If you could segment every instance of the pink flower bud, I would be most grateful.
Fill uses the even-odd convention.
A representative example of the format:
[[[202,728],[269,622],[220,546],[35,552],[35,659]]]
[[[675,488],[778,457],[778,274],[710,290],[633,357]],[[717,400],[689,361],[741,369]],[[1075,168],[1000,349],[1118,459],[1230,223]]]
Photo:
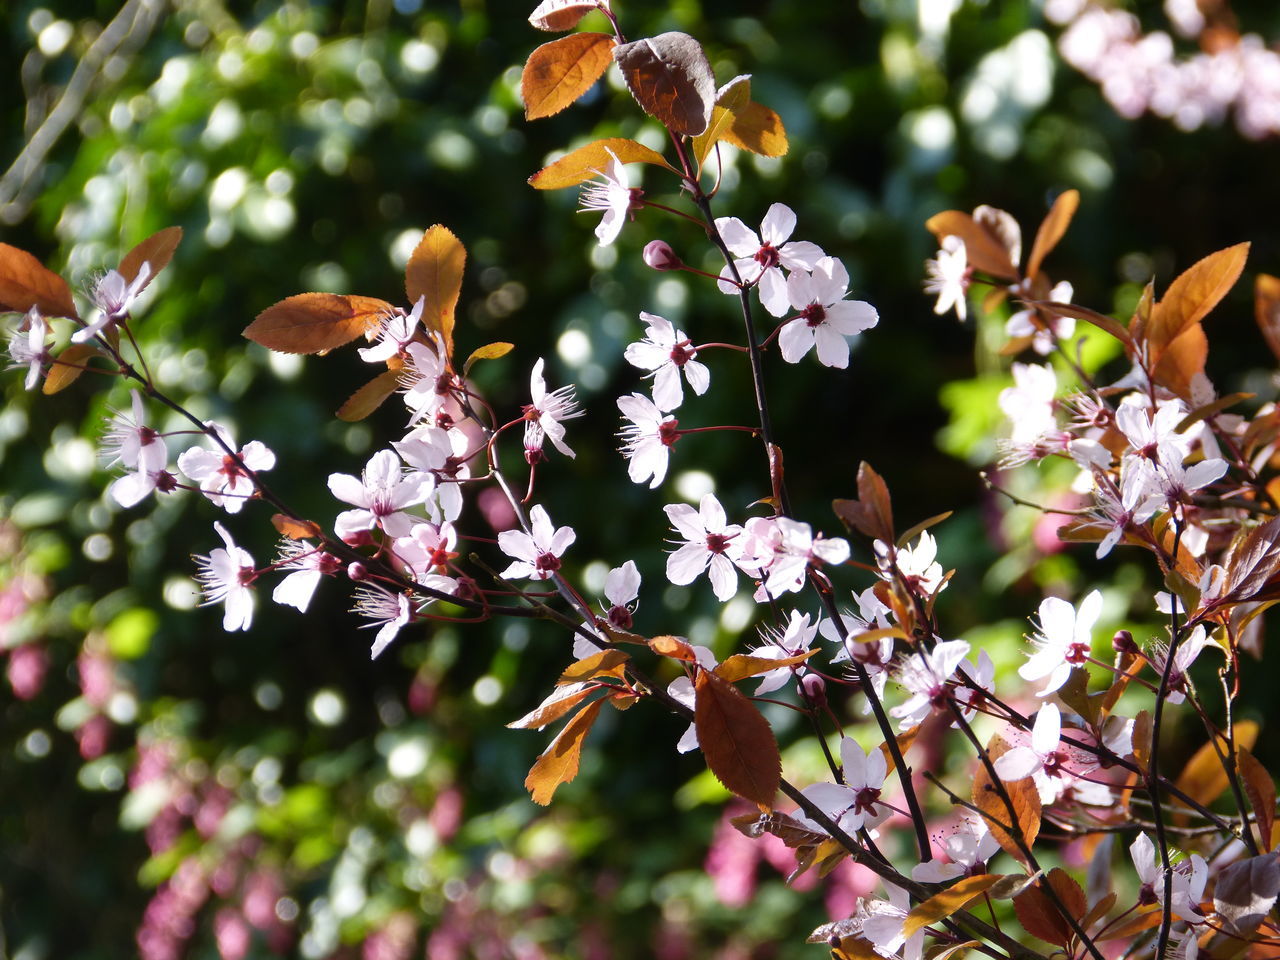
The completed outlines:
[[[1112,641],[1112,645],[1114,650],[1119,653],[1135,653],[1139,651],[1134,641],[1131,632],[1127,630],[1120,630],[1115,633]]]
[[[661,240],[654,240],[647,244],[643,251],[644,262],[650,267],[656,270],[663,271],[678,270],[684,265],[669,244]]]
[[[349,579],[355,582],[360,582],[368,579],[368,572],[366,567],[361,563],[357,561],[349,564],[347,571]]]
[[[827,702],[825,681],[822,676],[812,673],[807,673],[800,680],[802,696],[815,708],[824,708]]]

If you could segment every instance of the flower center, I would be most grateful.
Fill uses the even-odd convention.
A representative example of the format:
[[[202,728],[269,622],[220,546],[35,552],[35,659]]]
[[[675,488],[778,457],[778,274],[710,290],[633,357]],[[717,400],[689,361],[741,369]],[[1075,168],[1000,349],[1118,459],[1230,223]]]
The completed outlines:
[[[559,570],[561,566],[560,558],[553,554],[549,553],[540,553],[536,559],[535,566],[536,570],[545,577]]]
[[[879,799],[881,792],[879,789],[866,786],[858,790],[855,796],[854,807],[855,812],[871,815],[874,814],[874,805]]]
[[[226,455],[223,459],[222,465],[219,472],[228,478],[228,480],[234,481],[237,477],[246,475],[244,471],[232,456]]]
[[[246,587],[253,582],[256,577],[256,572],[253,566],[239,567],[237,577],[237,581],[240,586]]]
[[[729,542],[729,538],[722,534],[708,533],[706,537],[706,546],[709,551],[714,554],[723,554],[727,548]]]
[[[659,424],[658,431],[658,437],[663,444],[669,447],[673,446],[680,437],[677,419],[670,419]]]
[[[614,605],[608,612],[608,618],[612,625],[621,630],[630,630],[633,625],[633,618],[631,612],[627,607],[620,605]]]
[[[826,318],[825,306],[815,302],[810,304],[801,312],[800,317],[805,320],[809,327],[814,328],[825,322]]]
[[[768,243],[764,243],[754,255],[754,260],[761,265],[763,269],[767,269],[778,266],[780,262],[780,255],[778,250],[772,245]]]
[[[690,360],[696,357],[696,352],[693,348],[690,340],[686,339],[674,345],[670,352],[670,360],[678,367],[682,367]]]
[[[1064,658],[1067,663],[1074,665],[1081,665],[1085,663],[1090,653],[1090,647],[1086,644],[1078,642],[1074,642],[1069,644]]]

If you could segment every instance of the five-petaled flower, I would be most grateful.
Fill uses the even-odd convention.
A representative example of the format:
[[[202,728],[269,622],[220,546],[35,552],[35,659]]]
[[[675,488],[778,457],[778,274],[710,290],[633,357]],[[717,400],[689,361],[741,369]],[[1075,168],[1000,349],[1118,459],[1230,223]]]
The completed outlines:
[[[1030,639],[1036,650],[1019,669],[1019,675],[1029,682],[1045,679],[1046,683],[1037,695],[1044,697],[1058,690],[1067,680],[1073,667],[1083,666],[1091,654],[1091,634],[1102,608],[1102,595],[1096,590],[1089,593],[1081,602],[1078,610],[1065,600],[1055,597],[1044,598],[1039,607],[1040,630]]]
[[[825,254],[819,246],[807,241],[788,241],[796,225],[796,214],[783,203],[775,203],[770,206],[762,222],[759,236],[736,217],[717,218],[715,224],[726,246],[736,259],[733,264],[743,283],[756,285],[762,304],[775,317],[785,316],[790,305],[782,268],[791,271],[813,271]],[[727,264],[722,270],[718,288],[725,294],[736,295],[740,288],[732,279],[732,272]]]
[[[683,331],[676,329],[670,321],[658,315],[642,312],[639,318],[647,324],[646,337],[628,345],[624,353],[625,359],[635,367],[649,371],[654,379],[652,391],[654,403],[664,412],[675,411],[683,401],[681,372],[696,394],[701,395],[708,391],[710,375],[707,367],[695,359],[697,352]]]
[[[525,408],[524,415],[526,422],[525,445],[527,459],[531,452],[540,451],[543,437],[550,439],[553,445],[564,455],[574,459],[575,454],[564,441],[566,431],[562,421],[582,416],[585,411],[579,409],[572,384],[548,392],[543,374],[544,360],[539,358],[532,369],[530,381],[531,404]]]
[[[782,325],[778,338],[784,361],[795,363],[816,346],[819,361],[826,366],[843,369],[848,366],[849,346],[846,338],[876,326],[879,313],[867,302],[845,300],[849,285],[848,271],[838,259],[825,257],[819,260],[812,272],[794,270],[787,279],[787,292],[791,306],[800,314]]]
[[[618,435],[624,440],[621,450],[628,463],[628,476],[634,483],[643,483],[651,478],[649,485],[652,490],[660,485],[667,472],[670,449],[679,438],[678,422],[675,418],[665,414],[647,397],[637,392],[617,399],[617,405],[627,422]]]
[[[569,526],[554,527],[544,507],[540,504],[532,507],[529,513],[529,533],[519,530],[502,531],[498,536],[498,544],[501,550],[515,560],[500,575],[505,578],[527,578],[541,580],[551,579],[561,567],[561,555],[576,540],[576,532]]]
[[[197,579],[205,596],[202,606],[221,602],[225,605],[223,623],[224,631],[249,630],[254,610],[254,596],[251,585],[257,576],[253,559],[247,551],[236,545],[229,534],[219,522],[212,525],[224,542],[226,548],[216,548],[206,556],[199,555],[194,558],[198,565]]]
[[[27,312],[18,328],[10,335],[9,352],[13,362],[10,367],[27,367],[27,373],[24,384],[25,390],[32,390],[38,382],[45,364],[51,361],[52,357],[45,342],[48,335],[48,324],[36,306],[32,306]]]
[[[602,211],[604,216],[594,230],[600,246],[608,246],[618,237],[629,215],[643,206],[643,191],[630,186],[624,166],[613,152],[606,148],[609,160],[604,170],[594,170],[601,179],[587,183],[580,194],[580,203],[583,211]]]
[[[924,283],[924,289],[927,294],[934,294],[938,298],[934,308],[935,314],[941,315],[954,308],[959,320],[965,321],[967,313],[966,295],[971,275],[965,245],[960,237],[948,235],[943,238],[937,257],[925,263],[927,277]]]
[[[275,454],[260,441],[249,441],[234,457],[226,451],[235,449],[235,444],[228,431],[213,422],[208,422],[207,429],[216,433],[223,443],[210,448],[192,447],[178,457],[178,467],[188,477],[199,484],[202,491],[211,502],[233,514],[240,511],[246,499],[256,493],[256,485],[247,470],[256,473],[271,469],[275,464]]]
[[[331,474],[328,480],[329,489],[336,498],[358,508],[342,512],[336,519],[335,532],[345,540],[363,531],[380,528],[393,538],[409,535],[414,520],[404,509],[423,503],[430,495],[434,487],[434,478],[431,474],[415,473],[405,475],[400,460],[392,450],[383,450],[374,454],[367,463],[360,479],[348,474]]]
[[[725,511],[714,494],[708,493],[701,498],[698,510],[687,504],[668,504],[663,508],[674,528],[686,541],[667,557],[666,572],[672,584],[687,585],[708,569],[715,596],[723,602],[730,599],[736,591],[736,576],[734,564],[741,554],[741,525],[727,525]]]
[[[885,754],[877,747],[866,753],[852,738],[843,737],[840,744],[843,779],[841,784],[819,783],[805,788],[801,793],[831,817],[840,829],[849,834],[875,826],[889,815],[891,809],[879,801],[887,771]]]
[[[95,283],[90,298],[99,311],[98,318],[73,334],[70,339],[74,343],[82,343],[92,339],[128,316],[135,299],[151,278],[151,267],[149,262],[143,262],[130,283],[117,270],[110,270]]]

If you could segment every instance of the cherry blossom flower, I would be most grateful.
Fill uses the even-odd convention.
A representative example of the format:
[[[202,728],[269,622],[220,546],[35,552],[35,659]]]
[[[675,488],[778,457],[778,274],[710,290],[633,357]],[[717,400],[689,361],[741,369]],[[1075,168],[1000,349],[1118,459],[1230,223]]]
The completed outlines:
[[[761,635],[766,642],[752,649],[751,656],[772,659],[786,659],[806,652],[811,646],[818,628],[818,623],[810,625],[808,615],[792,609],[785,629],[762,628]],[[784,686],[793,676],[803,672],[803,665],[780,667],[763,674],[755,693],[759,695],[776,690]]]
[[[536,425],[539,438],[545,435],[562,454],[574,459],[575,455],[564,441],[565,429],[562,421],[582,416],[585,411],[579,410],[572,385],[563,386],[551,392],[547,391],[543,374],[544,360],[539,357],[532,370],[530,380],[530,391],[533,403],[525,408],[526,430],[526,449],[530,434],[529,425]],[[542,448],[540,439],[536,448]]]
[[[1066,758],[1059,749],[1061,730],[1061,716],[1059,708],[1055,704],[1045,703],[1038,712],[1032,729],[1030,744],[1015,746],[995,760],[994,769],[1001,780],[1012,781],[1033,777],[1043,803],[1051,803],[1057,796],[1059,791],[1052,779],[1059,775],[1059,768]]]
[[[905,702],[890,711],[891,715],[900,719],[900,729],[907,729],[920,723],[937,707],[944,707],[952,697],[948,681],[970,650],[970,644],[962,640],[938,642],[929,653],[922,649],[905,660],[898,669],[897,679],[911,695]]]
[[[727,525],[725,511],[714,494],[708,493],[702,496],[698,510],[687,504],[666,504],[664,510],[676,531],[685,538],[685,543],[667,557],[666,572],[672,584],[686,585],[708,570],[715,597],[723,602],[729,600],[737,590],[734,562],[741,554],[741,525]]]
[[[839,615],[846,639],[842,640],[834,620],[823,620],[818,631],[828,641],[839,644],[841,648],[832,658],[833,663],[855,661],[863,665],[874,678],[878,678],[877,692],[883,692],[886,670],[894,651],[893,637],[884,637],[866,643],[852,639],[869,630],[887,628],[890,609],[877,598],[873,586],[854,596],[859,608],[859,614],[855,616],[847,612]]]
[[[342,568],[342,563],[338,558],[303,541],[284,539],[279,546],[280,557],[276,564],[276,569],[292,571],[273,589],[272,600],[282,605],[292,606],[305,613],[322,577],[336,575]]]
[[[505,578],[528,578],[540,580],[551,579],[560,568],[562,554],[576,539],[576,532],[569,526],[554,527],[544,507],[539,504],[530,509],[530,532],[511,530],[498,533],[498,543],[501,550],[515,560],[500,575]]]
[[[889,900],[867,900],[864,905],[866,914],[862,922],[861,933],[872,945],[876,953],[883,957],[907,960],[919,960],[923,957],[925,930],[920,929],[908,938],[903,936],[906,920],[912,905],[906,890],[885,882]]]
[[[1055,347],[1056,341],[1068,339],[1075,333],[1075,318],[1054,315],[1047,312],[1039,313],[1033,308],[1026,308],[1012,314],[1006,324],[1005,333],[1011,337],[1030,337],[1033,351],[1043,356],[1050,354]],[[1046,297],[1049,302],[1069,304],[1072,300],[1074,291],[1071,283],[1064,281],[1054,286]]]
[[[1139,527],[1152,518],[1164,502],[1153,483],[1157,478],[1146,461],[1127,461],[1122,464],[1119,495],[1109,481],[1099,482],[1096,490],[1097,508],[1092,514],[1108,528],[1096,551],[1096,557],[1100,559],[1108,554],[1130,528]]]
[[[1096,590],[1089,593],[1081,602],[1078,610],[1065,600],[1055,597],[1044,598],[1039,607],[1040,630],[1030,639],[1036,650],[1019,669],[1019,675],[1030,683],[1045,678],[1047,683],[1037,694],[1042,697],[1057,691],[1067,680],[1073,667],[1083,665],[1091,654],[1092,631],[1102,609],[1102,594]]]
[[[31,306],[17,329],[10,335],[9,353],[13,363],[7,368],[28,367],[24,384],[25,390],[32,390],[39,381],[44,365],[52,360],[52,356],[45,342],[48,335],[48,324],[36,306]]]
[[[96,282],[91,293],[91,299],[99,311],[99,317],[73,334],[70,339],[74,343],[83,343],[94,338],[112,325],[127,317],[135,299],[151,278],[151,267],[149,262],[143,262],[132,282],[127,282],[117,270],[110,270]]]
[[[892,811],[879,801],[887,771],[887,765],[883,751],[875,747],[867,754],[852,738],[843,737],[840,744],[843,784],[818,783],[805,788],[802,793],[832,819],[841,830],[853,835],[863,828],[873,827],[883,821]],[[807,818],[797,818],[816,829],[822,828]]]
[[[1000,408],[1012,422],[1011,440],[1016,443],[1034,442],[1044,435],[1053,432],[1057,426],[1054,403],[1054,398],[1057,388],[1056,376],[1050,365],[1024,364],[1015,362],[1010,366],[1015,385],[1002,390],[998,398]]]
[[[457,534],[451,522],[438,524],[425,522],[414,524],[408,536],[395,539],[394,548],[395,555],[408,566],[415,579],[424,584],[426,578],[433,575],[456,583],[446,573],[456,556]]]
[[[414,520],[404,509],[424,502],[433,491],[434,481],[431,475],[418,473],[405,476],[400,460],[392,450],[380,450],[369,459],[358,480],[354,475],[335,473],[328,477],[328,487],[335,498],[358,508],[341,512],[335,522],[335,532],[345,540],[363,531],[379,528],[394,538],[409,535]]]
[[[422,425],[412,430],[402,441],[393,441],[391,445],[408,465],[423,473],[434,476],[434,489],[425,502],[429,519],[436,523],[456,520],[461,513],[464,499],[461,481],[470,477],[471,473],[466,457],[469,451],[470,441],[466,433],[459,429],[446,430],[436,426]]]
[[[965,321],[967,314],[967,294],[971,273],[967,260],[967,252],[963,241],[960,237],[948,235],[942,239],[941,248],[934,259],[926,261],[925,266],[927,277],[924,283],[924,292],[938,296],[933,311],[941,316],[954,307],[959,321]]]
[[[980,650],[976,666],[966,660],[958,670],[962,670],[969,683],[957,686],[954,691],[956,702],[961,708],[962,716],[966,722],[971,722],[990,694],[994,693],[994,680],[995,666],[986,650]]]
[[[634,483],[643,483],[648,479],[650,489],[657,489],[667,473],[670,450],[679,438],[678,420],[662,413],[659,407],[647,397],[638,392],[617,399],[617,405],[627,422],[618,435],[624,440],[621,452],[628,461],[628,476]]]
[[[696,691],[692,680],[687,676],[680,676],[668,685],[667,691],[670,696],[691,711],[695,709],[696,699]],[[718,663],[712,651],[703,645],[691,645],[698,666],[704,670],[714,670]],[[690,723],[675,747],[679,753],[687,753],[699,747],[695,723]]]
[[[782,269],[812,271],[825,254],[817,245],[807,241],[788,241],[795,228],[797,215],[783,203],[775,203],[770,206],[762,222],[759,236],[736,217],[716,218],[715,225],[725,244],[736,258],[734,265],[743,282],[756,285],[762,304],[775,317],[784,317],[791,306]],[[718,287],[724,294],[735,295],[740,291],[727,264],[722,271]]]
[[[942,847],[948,861],[936,858],[926,863],[918,864],[912,869],[911,878],[919,882],[944,882],[961,877],[977,875],[986,872],[986,862],[1002,849],[999,843],[989,830],[985,821],[981,817],[965,816],[956,830],[944,840]]]
[[[935,538],[926,531],[922,531],[914,547],[891,548],[879,540],[873,542],[873,550],[876,555],[881,578],[891,583],[894,579],[896,571],[910,589],[930,596],[946,587],[942,566],[936,562],[937,546]]]
[[[791,305],[800,315],[781,326],[779,344],[785,362],[796,363],[816,345],[819,361],[824,365],[842,369],[848,366],[849,344],[845,338],[876,326],[879,314],[868,302],[844,300],[848,291],[849,277],[844,265],[835,258],[823,257],[812,272],[792,271],[787,280],[787,292]]]
[[[1172,893],[1170,908],[1174,914],[1184,920],[1194,922],[1204,919],[1197,905],[1203,897],[1208,875],[1207,863],[1201,855],[1195,853],[1173,865],[1172,872]],[[1130,854],[1141,884],[1139,904],[1164,904],[1164,882],[1163,871],[1157,862],[1155,845],[1145,833],[1141,833],[1130,846]]]
[[[229,534],[219,522],[212,525],[225,544],[225,548],[216,548],[206,556],[195,556],[199,568],[196,577],[205,596],[202,606],[221,602],[225,605],[223,627],[225,631],[249,630],[254,610],[254,594],[251,585],[256,576],[253,558],[247,551],[236,545]]]
[[[108,491],[110,496],[126,509],[137,504],[157,487],[173,490],[177,481],[166,471],[168,451],[161,435],[144,423],[142,397],[137,391],[131,391],[132,416],[118,413],[108,422],[107,432],[103,437],[101,451],[109,466],[118,462],[133,471],[113,481]]]
[[[625,168],[614,153],[606,148],[609,158],[605,171],[593,170],[601,179],[585,184],[580,195],[581,209],[585,211],[601,211],[604,215],[594,231],[600,246],[608,246],[617,239],[629,215],[643,206],[642,189],[630,187]]]
[[[379,628],[371,648],[370,659],[374,659],[391,643],[401,629],[413,619],[413,609],[409,597],[403,593],[394,593],[376,584],[366,584],[356,589],[356,602],[353,612],[374,622],[362,625],[359,629]]]
[[[447,353],[437,335],[432,333],[433,346],[416,341],[407,343],[404,347],[406,362],[402,369],[400,381],[404,391],[404,402],[411,412],[410,425],[416,425],[425,420],[439,427],[446,403],[451,399],[455,384],[445,359]]]
[[[1193,689],[1189,674],[1190,667],[1203,651],[1207,649],[1226,654],[1223,648],[1209,637],[1203,625],[1197,625],[1183,638],[1174,654],[1172,664],[1169,668],[1168,683],[1162,694],[1169,704],[1181,704]],[[1153,643],[1149,655],[1151,664],[1157,675],[1163,677],[1168,657],[1168,646],[1161,642]]]
[[[404,354],[409,344],[413,341],[425,304],[425,295],[421,295],[409,314],[397,312],[384,317],[379,327],[377,342],[374,346],[356,350],[362,360],[369,363],[383,362],[395,356]]]
[[[788,592],[797,592],[804,588],[806,573],[810,566],[819,567],[825,564],[838,565],[847,561],[850,555],[848,542],[840,538],[825,538],[820,534],[815,536],[808,524],[778,516],[776,524],[779,535],[779,542],[775,556],[767,569],[768,575],[764,585],[769,595],[776,597]]]
[[[630,630],[632,626],[633,602],[637,599],[641,582],[641,576],[634,561],[628,559],[621,566],[611,569],[606,577],[604,591],[609,604],[606,614],[611,624],[621,630]]]
[[[192,447],[178,457],[178,468],[190,479],[200,484],[201,490],[211,502],[233,514],[241,510],[246,499],[256,494],[256,486],[244,467],[256,473],[269,470],[276,464],[275,454],[260,441],[250,441],[237,453],[243,467],[218,444],[210,448]],[[235,449],[235,444],[229,432],[215,423],[209,421],[206,426],[217,433],[228,449]]]
[[[709,386],[709,369],[695,358],[698,354],[683,331],[676,329],[670,321],[658,315],[642,312],[639,318],[647,324],[646,337],[628,345],[624,353],[625,360],[639,369],[649,370],[654,379],[652,391],[654,403],[664,412],[675,411],[683,402],[682,374],[697,395],[705,394]]]

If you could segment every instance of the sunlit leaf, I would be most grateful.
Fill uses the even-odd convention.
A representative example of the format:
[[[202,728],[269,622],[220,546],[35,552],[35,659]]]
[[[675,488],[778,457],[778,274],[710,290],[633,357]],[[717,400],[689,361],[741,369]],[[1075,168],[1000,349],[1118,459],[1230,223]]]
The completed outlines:
[[[707,129],[693,139],[693,153],[696,164],[701,167],[714,144],[725,137],[732,128],[737,112],[746,108],[750,102],[750,75],[742,75],[736,77],[717,91],[714,109]]]
[[[382,318],[393,309],[390,303],[374,298],[326,293],[304,293],[289,297],[265,309],[242,333],[245,337],[269,349],[282,353],[313,354],[330,350],[377,330]]]
[[[696,136],[707,130],[716,96],[714,75],[705,53],[696,39],[682,32],[667,32],[651,38],[645,38],[615,47],[613,53],[627,87],[643,110],[678,135]]]
[[[529,179],[530,186],[542,190],[570,187],[597,176],[608,166],[611,152],[622,163],[643,162],[653,164],[678,173],[658,152],[633,140],[624,138],[607,138],[590,143],[572,151],[541,170]]]
[[[716,667],[715,674],[726,681],[731,683],[777,669],[793,666],[803,662],[817,651],[809,650],[798,655],[777,659],[740,654],[732,655]]]
[[[148,264],[150,272],[148,278],[140,289],[145,289],[170,262],[183,235],[182,227],[173,226],[161,230],[141,242],[129,251],[121,261],[118,271],[127,283],[132,283],[144,262]]]
[[[1019,921],[1027,932],[1045,941],[1064,948],[1072,942],[1074,934],[1069,923],[1049,896],[1037,885],[1026,890],[1013,899]],[[1054,868],[1043,882],[1048,882],[1073,919],[1082,919],[1087,909],[1083,891],[1071,877],[1059,868]]]
[[[1204,372],[1208,351],[1208,341],[1202,327],[1196,323],[1160,351],[1152,373],[1153,380],[1181,397],[1190,398],[1193,384],[1199,374]]]
[[[1012,264],[1008,251],[1002,242],[989,230],[975,221],[971,215],[961,211],[949,210],[934,215],[927,220],[925,226],[935,237],[939,243],[948,235],[958,236],[965,244],[966,255],[970,264],[982,271],[1000,279],[1017,280],[1017,266]]]
[[[529,23],[537,29],[550,32],[566,31],[574,28],[592,10],[609,8],[608,0],[543,0],[528,18]]]
[[[557,687],[536,708],[517,720],[507,723],[507,727],[517,729],[541,729],[563,716],[600,688],[598,684],[583,682],[576,682]]]
[[[722,138],[727,143],[755,154],[771,158],[783,156],[788,152],[789,144],[783,123],[775,111],[757,102],[752,102],[735,111],[732,125]]]
[[[281,513],[272,514],[271,521],[278,533],[285,537],[295,540],[318,538],[323,536],[323,531],[317,523],[307,520],[298,520]]]
[[[864,461],[860,464],[857,476],[858,500],[836,499],[833,503],[833,509],[837,516],[849,529],[857,531],[873,539],[888,543],[895,542],[891,500],[887,486],[883,480],[869,464]]]
[[[919,724],[896,735],[895,740],[899,754],[905,758],[913,744],[921,728]],[[886,742],[880,744],[879,748],[883,755],[886,765],[886,775],[891,774],[896,768],[896,762]]]
[[[693,662],[697,659],[692,648],[687,642],[672,636],[663,635],[650,639],[648,643],[652,650],[657,654],[686,662]]]
[[[1229,780],[1214,744],[1210,742],[1205,744],[1193,755],[1177,778],[1175,786],[1201,804],[1206,806],[1212,803],[1229,788]],[[1233,731],[1236,745],[1252,749],[1259,732],[1259,725],[1253,721],[1244,720],[1234,724]],[[1217,747],[1227,754],[1226,743],[1223,739]],[[1177,797],[1171,797],[1173,802],[1180,802]]]
[[[577,661],[566,669],[555,683],[560,685],[606,677],[621,677],[626,663],[630,661],[630,655],[618,649],[603,650]]]
[[[1220,595],[1223,600],[1235,603],[1246,601],[1254,597],[1280,568],[1280,518],[1274,518],[1248,531],[1247,535],[1233,546],[1230,556],[1230,563],[1226,564],[1228,575]]]
[[[947,519],[952,515],[952,511],[947,511],[928,518],[912,526],[899,537],[896,545],[900,548],[907,546],[926,530]]]
[[[345,422],[357,422],[364,419],[374,412],[381,404],[397,390],[400,380],[400,373],[396,370],[386,370],[376,376],[353,393],[336,412],[336,417]]]
[[[595,700],[575,715],[534,764],[524,782],[535,803],[545,806],[550,802],[557,788],[562,784],[572,781],[577,775],[583,742],[598,714],[603,701]]]
[[[1053,250],[1064,235],[1079,205],[1079,192],[1070,188],[1058,196],[1038,229],[1027,264],[1026,271],[1027,280],[1034,279],[1038,274],[1044,258]]]
[[[1252,754],[1248,748],[1242,746],[1237,749],[1238,770],[1244,786],[1245,792],[1254,811],[1259,834],[1264,849],[1269,849],[1272,827],[1275,820],[1275,813],[1277,794],[1274,780],[1268,771]]]
[[[53,360],[42,385],[42,394],[53,395],[65,389],[78,379],[85,370],[85,366],[91,358],[103,355],[92,343],[70,344]]]
[[[695,682],[695,723],[699,743],[710,770],[727,789],[765,808],[772,806],[781,778],[781,760],[777,744],[769,724],[750,701],[734,686],[712,673],[699,670]]]
[[[441,335],[451,357],[456,306],[460,297],[467,250],[454,234],[444,226],[437,224],[428,229],[415,248],[406,266],[405,288],[408,301],[415,305],[420,296],[426,298],[421,320],[424,327]]]
[[[597,33],[574,33],[542,45],[531,53],[522,71],[521,90],[526,119],[532,120],[553,115],[568,107],[592,87],[612,62],[612,50],[616,42],[611,35]]]
[[[78,318],[68,285],[62,277],[46,268],[33,256],[25,251],[0,242],[0,312],[9,311],[24,313],[34,306],[45,316]]]
[[[1280,278],[1267,274],[1258,274],[1255,281],[1255,319],[1267,343],[1275,357],[1280,358]]]
[[[470,354],[464,364],[463,371],[463,377],[468,375],[473,365],[480,360],[501,358],[512,351],[514,344],[507,342],[493,342],[478,348]]]
[[[1023,849],[1032,849],[1039,833],[1042,809],[1037,789],[1031,777],[1003,784],[1012,806],[1012,812],[1004,801],[984,766],[979,766],[972,785],[971,798],[973,803],[983,815],[991,833],[1004,850],[1028,868],[1032,868]],[[987,750],[993,761],[1008,749],[1008,745],[996,738]]]
[[[908,939],[923,928],[950,916],[984,893],[1004,877],[997,874],[982,874],[961,879],[945,890],[931,897],[911,910],[905,919],[901,936]]]
[[[1221,300],[1238,280],[1246,261],[1250,245],[1246,242],[1213,253],[1199,261],[1176,278],[1154,308],[1146,329],[1146,336],[1153,361],[1171,344],[1203,319]]]
[[[1131,331],[1113,318],[1081,306],[1050,301],[1029,301],[1029,304],[1044,312],[1057,316],[1083,320],[1099,328],[1127,346],[1131,341]]]

